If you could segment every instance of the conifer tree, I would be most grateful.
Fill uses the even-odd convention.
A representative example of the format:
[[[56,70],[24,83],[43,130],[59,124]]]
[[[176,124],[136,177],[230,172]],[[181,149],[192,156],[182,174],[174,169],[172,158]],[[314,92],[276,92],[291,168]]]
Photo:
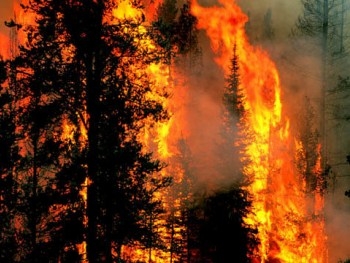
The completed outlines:
[[[243,97],[241,88],[240,77],[239,58],[236,44],[233,45],[233,55],[231,61],[229,74],[226,78],[226,83],[224,88],[222,108],[222,123],[220,137],[221,142],[218,145],[218,149],[220,158],[219,165],[219,171],[224,180],[236,180],[240,178],[239,165],[239,150],[235,143],[238,137],[239,122],[240,122],[244,114],[243,103]]]
[[[319,133],[315,126],[315,111],[311,105],[310,99],[306,97],[304,101],[303,106],[298,114],[299,118],[297,124],[297,134],[296,138],[300,141],[300,147],[297,151],[296,158],[296,163],[298,170],[303,177],[306,183],[306,189],[307,193],[324,192],[326,189],[325,178],[320,176],[320,171],[317,171],[318,160],[320,153],[318,149],[319,141]]]
[[[158,31],[156,38],[159,45],[164,48],[166,52],[167,62],[171,64],[171,59],[179,55],[183,56],[189,53],[193,53],[190,58],[192,67],[197,59],[197,55],[201,52],[198,46],[197,31],[195,28],[197,20],[190,12],[190,1],[186,1],[179,10],[177,6],[177,0],[165,0],[159,7],[157,10],[157,18],[153,25],[154,29]]]
[[[274,27],[273,29],[272,20],[272,13],[271,9],[268,9],[264,16],[263,23],[263,32],[262,36],[264,40],[265,39],[271,41],[275,36]]]
[[[15,237],[16,231],[14,224],[15,215],[15,210],[17,199],[17,195],[15,169],[16,164],[18,164],[18,147],[16,143],[15,126],[14,120],[13,103],[14,98],[5,82],[8,74],[8,62],[4,61],[0,56],[0,132],[0,211],[0,262],[11,262],[15,261],[16,251],[16,241]]]
[[[320,102],[321,121],[320,134],[322,141],[322,169],[326,172],[329,162],[332,162],[333,156],[331,156],[334,150],[334,145],[328,143],[329,139],[332,135],[330,132],[330,125],[333,121],[329,114],[329,110],[332,105],[329,103],[331,98],[329,92],[336,84],[338,76],[343,71],[346,60],[346,55],[344,52],[344,28],[346,7],[345,9],[344,1],[340,0],[331,1],[327,0],[301,0],[303,9],[301,14],[296,22],[295,26],[292,30],[293,39],[296,40],[298,50],[303,56],[312,54],[318,58],[321,63],[321,69],[315,76],[320,79],[321,104]],[[301,47],[298,42],[307,43]],[[310,72],[316,69],[309,69]],[[307,41],[300,41],[302,39]]]
[[[135,242],[147,242],[143,239],[151,229],[145,224],[144,219],[150,212],[158,209],[160,203],[154,199],[154,193],[160,188],[167,186],[170,182],[169,178],[151,177],[162,169],[163,165],[144,150],[139,139],[139,133],[147,121],[157,121],[167,118],[166,113],[159,102],[149,95],[152,84],[149,80],[145,70],[149,64],[158,62],[165,57],[161,49],[147,43],[153,39],[143,25],[142,5],[140,1],[130,1],[129,5],[140,13],[135,17],[119,17],[111,10],[117,10],[118,4],[111,1],[49,1],[38,0],[30,2],[26,8],[37,15],[36,24],[26,28],[28,42],[21,49],[17,67],[24,73],[20,80],[22,99],[30,102],[22,105],[23,139],[28,145],[22,169],[23,174],[28,174],[28,183],[25,189],[25,199],[32,210],[23,212],[28,214],[29,256],[40,261],[41,243],[38,232],[44,221],[50,226],[54,227],[49,239],[53,242],[65,237],[65,244],[57,244],[55,256],[60,251],[71,249],[71,254],[61,256],[71,258],[74,253],[74,246],[82,242],[83,208],[80,192],[84,191],[84,180],[88,181],[87,188],[86,233],[87,255],[89,262],[112,262],[121,259],[121,247]],[[63,139],[65,125],[71,128],[69,139]],[[73,225],[77,230],[70,235],[64,228]],[[61,214],[52,222],[46,221],[56,213]]]
[[[30,262],[43,262],[65,257],[65,251],[76,250],[75,245],[82,240],[82,199],[79,191],[84,179],[84,173],[67,175],[67,168],[72,162],[72,157],[67,153],[68,145],[63,139],[63,125],[64,113],[67,95],[62,93],[65,80],[65,59],[62,51],[63,47],[60,37],[62,33],[56,10],[57,5],[50,3],[46,4],[37,1],[23,7],[26,11],[34,13],[37,18],[37,24],[26,27],[27,41],[20,49],[20,53],[13,63],[16,68],[17,96],[19,103],[15,110],[18,118],[17,128],[21,147],[21,161],[18,167],[18,187],[20,199],[17,209],[21,220],[20,237],[21,248],[19,253],[21,259]],[[74,224],[74,232],[69,228]]]

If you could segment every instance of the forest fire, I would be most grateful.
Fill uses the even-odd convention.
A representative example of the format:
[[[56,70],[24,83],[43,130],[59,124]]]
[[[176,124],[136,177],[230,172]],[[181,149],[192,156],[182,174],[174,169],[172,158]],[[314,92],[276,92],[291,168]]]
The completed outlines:
[[[33,1],[26,0],[21,3],[32,7],[26,12],[16,3],[14,7],[16,18],[7,24],[12,28],[10,39],[0,34],[0,43],[6,63],[7,76],[0,80],[0,90],[12,89],[15,94],[11,107],[0,105],[12,114],[18,114],[13,132],[18,137],[9,148],[16,152],[18,141],[27,147],[8,168],[3,169],[0,162],[0,178],[13,178],[17,188],[9,194],[0,188],[0,201],[11,200],[0,210],[14,214],[3,220],[8,226],[17,220],[17,225],[8,233],[17,235],[19,240],[3,239],[14,247],[25,244],[25,250],[9,252],[16,261],[49,258],[50,262],[203,262],[219,262],[230,254],[235,242],[223,245],[223,233],[237,234],[240,243],[247,248],[243,256],[236,252],[235,256],[244,262],[259,263],[328,263],[328,252],[324,210],[325,202],[321,144],[315,142],[310,146],[299,136],[293,113],[286,111],[283,88],[277,67],[267,52],[249,42],[245,27],[249,19],[234,0],[216,0],[217,5],[202,5],[200,0],[169,1],[165,0],[93,0],[85,2],[81,0],[57,1],[57,11],[43,0]],[[190,123],[196,113],[189,113],[198,101],[190,97],[199,91],[192,86],[208,81],[218,93],[204,101],[219,105],[217,98],[223,87],[202,75],[191,76],[193,39],[193,30],[201,30],[206,33],[212,49],[205,59],[215,60],[221,71],[215,73],[222,79],[232,73],[232,58],[236,58],[239,80],[236,101],[242,112],[237,115],[236,140],[227,143],[229,147],[237,145],[243,182],[229,178],[217,187],[237,188],[237,196],[228,191],[217,199],[206,198],[218,189],[198,183],[200,168],[191,166],[192,157],[189,148],[194,145],[196,154],[207,147],[191,142],[198,132],[197,124]],[[209,160],[212,164],[194,164],[205,169],[211,165],[217,170],[213,175],[221,173],[217,160]],[[312,151],[314,160],[308,163],[308,151]],[[210,159],[215,155],[214,151],[204,157]],[[18,105],[17,94],[25,103]],[[24,44],[21,50],[14,50],[19,44]],[[97,18],[90,24],[86,23],[92,17]],[[217,116],[216,124],[223,121]]]
[[[244,221],[257,229],[257,235],[260,243],[251,256],[252,262],[308,262],[321,263],[326,262],[326,255],[324,225],[322,214],[322,195],[314,192],[318,200],[309,212],[306,190],[303,181],[293,165],[294,139],[289,130],[289,119],[282,107],[281,96],[281,87],[277,70],[274,64],[263,50],[250,45],[247,39],[244,26],[247,21],[247,17],[233,1],[220,0],[221,6],[205,8],[200,6],[197,1],[193,1],[192,11],[199,21],[199,27],[205,30],[210,39],[214,52],[218,54],[216,60],[226,73],[229,68],[230,59],[233,55],[233,45],[237,45],[237,54],[240,67],[240,88],[244,110],[241,127],[241,138],[239,143],[242,147],[243,172],[249,184],[247,188],[252,197],[253,207],[251,212]],[[319,169],[316,173],[320,173]]]

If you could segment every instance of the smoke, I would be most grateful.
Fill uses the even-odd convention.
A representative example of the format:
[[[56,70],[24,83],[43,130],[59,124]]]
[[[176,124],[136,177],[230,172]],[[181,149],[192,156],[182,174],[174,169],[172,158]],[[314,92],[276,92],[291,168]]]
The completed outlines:
[[[290,29],[294,24],[301,10],[301,1],[268,0],[263,1],[247,0],[237,0],[237,2],[245,12],[245,13],[249,14],[251,19],[261,25],[265,14],[270,9],[272,13],[273,26],[274,26],[276,32],[276,36],[280,38],[285,38],[290,34]],[[258,22],[260,19],[260,23]]]
[[[220,131],[222,123],[222,99],[225,82],[225,78],[224,74],[214,61],[214,55],[211,49],[209,41],[203,31],[199,35],[199,45],[202,50],[202,55],[198,65],[199,69],[197,73],[188,75],[188,99],[185,110],[186,114],[186,122],[190,133],[187,139],[192,155],[192,164],[197,182],[196,190],[202,189],[212,190],[235,180],[234,175],[230,178],[225,178],[218,170],[220,159],[218,152],[218,147],[220,140]]]
[[[334,192],[329,193],[325,211],[326,217],[326,225],[328,236],[329,260],[330,263],[335,263],[341,260],[350,259],[350,248],[349,244],[350,224],[350,199],[344,195],[344,186],[341,186],[341,181],[339,181],[337,187]]]

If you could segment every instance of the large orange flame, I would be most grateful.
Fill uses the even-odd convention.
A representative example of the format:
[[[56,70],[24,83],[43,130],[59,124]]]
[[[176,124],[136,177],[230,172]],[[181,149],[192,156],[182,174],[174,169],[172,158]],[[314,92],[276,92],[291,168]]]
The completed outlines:
[[[230,59],[233,55],[233,48],[236,44],[238,58],[240,66],[240,90],[243,99],[242,103],[245,111],[241,121],[241,136],[240,143],[243,148],[242,156],[243,172],[249,183],[247,189],[252,197],[252,210],[246,218],[244,222],[257,230],[260,243],[250,255],[252,262],[262,262],[319,263],[326,262],[324,226],[322,214],[322,196],[317,194],[317,201],[311,212],[308,206],[305,190],[305,184],[293,165],[294,151],[294,144],[289,129],[289,120],[282,109],[280,80],[276,67],[267,54],[262,49],[252,46],[248,41],[244,28],[247,17],[233,0],[219,0],[220,5],[212,7],[203,7],[195,0],[192,3],[192,13],[198,18],[199,28],[204,29],[210,39],[213,51],[217,54],[216,61],[228,75],[230,66]]]

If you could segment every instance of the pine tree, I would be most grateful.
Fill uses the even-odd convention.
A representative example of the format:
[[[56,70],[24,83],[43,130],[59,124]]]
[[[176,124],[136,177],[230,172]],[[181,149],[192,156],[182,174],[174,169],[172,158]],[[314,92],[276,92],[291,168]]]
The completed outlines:
[[[38,0],[30,3],[27,8],[37,15],[37,24],[27,28],[28,44],[22,48],[18,63],[26,74],[21,81],[23,97],[32,103],[23,105],[23,113],[25,129],[24,137],[29,145],[27,161],[23,167],[23,172],[32,170],[27,193],[32,210],[29,222],[33,255],[38,255],[39,247],[37,235],[38,227],[37,221],[42,218],[48,218],[48,211],[64,207],[60,217],[50,224],[55,226],[54,231],[49,237],[66,237],[66,242],[59,248],[72,248],[81,242],[80,230],[70,236],[61,225],[77,225],[76,230],[81,229],[83,224],[82,201],[79,192],[83,191],[84,182],[87,177],[87,226],[86,233],[87,255],[89,262],[95,262],[121,260],[121,247],[136,242],[147,242],[143,239],[151,230],[144,220],[151,211],[157,211],[160,203],[153,198],[158,189],[169,185],[170,178],[152,177],[161,170],[163,165],[144,150],[138,136],[146,121],[158,121],[167,117],[161,103],[149,97],[152,84],[144,70],[151,63],[156,63],[165,57],[161,49],[147,46],[152,37],[145,29],[141,2],[133,1],[129,4],[141,14],[134,18],[113,16],[111,11],[119,6],[111,1],[48,1]],[[62,140],[64,121],[73,127],[72,136],[67,140]],[[44,176],[49,167],[52,172],[50,180],[44,182],[40,178]],[[52,197],[49,204],[42,204],[43,198],[48,196]],[[67,258],[76,252],[71,251],[70,255],[61,256]],[[117,259],[113,258],[115,250]]]
[[[220,167],[218,167],[219,172],[225,181],[228,180],[236,180],[240,177],[239,168],[239,150],[235,143],[238,137],[238,126],[240,121],[243,117],[244,112],[243,103],[243,96],[241,88],[240,77],[239,58],[236,43],[233,48],[233,55],[231,61],[231,65],[228,76],[226,78],[226,83],[224,88],[222,108],[222,124],[220,132],[220,141],[218,144],[218,151]]]
[[[18,147],[16,143],[17,139],[15,132],[15,128],[13,106],[13,102],[14,98],[5,82],[8,74],[8,62],[4,61],[0,56],[0,132],[0,211],[0,262],[12,262],[15,260],[16,252],[16,241],[15,236],[16,230],[14,225],[14,221],[16,214],[15,209],[18,196],[17,196],[15,168],[19,158],[18,153]]]
[[[82,222],[81,218],[83,206],[82,198],[79,192],[84,179],[84,174],[80,172],[71,178],[66,173],[74,158],[67,153],[68,145],[62,138],[64,113],[67,95],[62,93],[63,87],[66,80],[64,67],[66,63],[62,50],[63,44],[60,38],[61,34],[56,5],[46,5],[37,1],[23,7],[25,11],[37,14],[37,25],[26,27],[27,43],[20,47],[20,54],[13,62],[16,69],[18,106],[15,110],[18,118],[17,128],[20,138],[21,152],[21,162],[18,168],[18,185],[20,200],[17,209],[21,219],[20,234],[21,251],[19,252],[21,260],[32,262],[42,262],[65,257],[65,251],[76,250],[75,245],[82,240]],[[73,224],[74,232],[69,229]]]
[[[225,108],[227,121],[227,126],[231,126],[236,123],[232,118],[236,119],[242,117],[243,111],[242,99],[243,99],[241,90],[240,89],[239,57],[237,53],[237,46],[238,45],[234,44],[233,51],[233,56],[231,60],[231,64],[230,73],[226,80],[227,85],[225,89],[223,99],[223,103]]]
[[[167,63],[171,63],[171,59],[179,55],[183,56],[189,53],[193,53],[190,58],[191,66],[198,60],[198,55],[200,52],[198,45],[197,32],[195,28],[197,20],[190,12],[190,2],[188,1],[182,5],[179,12],[176,0],[165,0],[159,7],[157,10],[157,20],[153,24],[154,29],[157,31],[156,36],[157,43],[166,50]]]
[[[263,31],[262,38],[267,40],[272,41],[275,36],[274,27],[273,29],[272,20],[272,13],[271,9],[268,9],[264,16],[263,23]]]
[[[250,205],[248,199],[247,192],[234,185],[226,189],[220,190],[197,201],[197,205],[192,208],[189,224],[191,233],[190,245],[193,256],[191,262],[235,262],[246,263],[250,262],[247,255],[249,254],[249,247],[253,247],[257,241],[254,237],[254,230],[245,225],[243,221],[244,216],[248,213]]]
[[[344,69],[348,68],[347,63],[346,45],[345,47],[346,39],[344,32],[344,26],[346,23],[346,16],[347,8],[344,0],[337,0],[333,1],[325,0],[302,0],[303,13],[298,19],[295,26],[292,31],[292,35],[297,39],[301,36],[305,39],[306,37],[309,48],[305,46],[302,47],[298,46],[299,52],[303,50],[309,53],[317,56],[321,63],[321,69],[318,76],[321,84],[320,89],[321,101],[319,108],[321,113],[320,120],[320,138],[322,138],[322,172],[325,177],[329,174],[330,168],[333,164],[338,162],[335,157],[340,151],[344,151],[343,144],[341,145],[334,143],[334,137],[340,124],[344,120],[338,119],[340,113],[343,109],[348,107],[348,103],[343,100],[346,93],[339,92],[344,83],[345,77],[339,77],[339,75],[345,75],[349,74]]]
[[[320,153],[318,149],[319,141],[319,133],[315,126],[315,111],[311,105],[310,99],[306,97],[304,101],[303,106],[298,114],[299,118],[297,124],[297,132],[296,139],[300,141],[300,145],[297,150],[296,159],[296,163],[298,170],[302,176],[306,183],[306,190],[308,194],[312,193],[319,192],[323,193],[326,189],[325,178],[320,176],[320,172],[317,167],[319,155]]]

